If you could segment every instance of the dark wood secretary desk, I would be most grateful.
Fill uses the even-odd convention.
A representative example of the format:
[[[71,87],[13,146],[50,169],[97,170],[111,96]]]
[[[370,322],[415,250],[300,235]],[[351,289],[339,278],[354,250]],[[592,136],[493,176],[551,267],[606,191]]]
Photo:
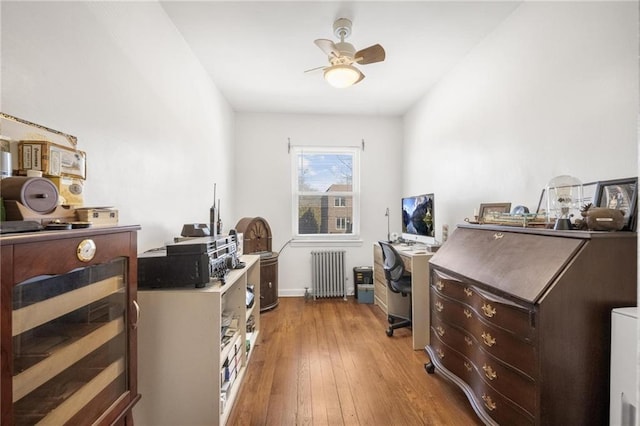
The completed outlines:
[[[432,362],[426,366],[428,372],[437,371],[450,379],[464,391],[479,417],[488,425],[600,425],[608,423],[611,310],[617,307],[636,306],[637,261],[636,233],[612,232],[561,231],[478,225],[460,225],[430,261],[431,339],[426,349]]]

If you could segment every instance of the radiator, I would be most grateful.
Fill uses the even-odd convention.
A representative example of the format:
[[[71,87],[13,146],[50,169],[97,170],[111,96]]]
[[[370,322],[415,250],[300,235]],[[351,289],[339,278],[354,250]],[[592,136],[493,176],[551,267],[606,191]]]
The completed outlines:
[[[311,251],[312,277],[312,286],[314,298],[324,298],[341,297],[346,299],[346,285],[345,262],[345,251]]]

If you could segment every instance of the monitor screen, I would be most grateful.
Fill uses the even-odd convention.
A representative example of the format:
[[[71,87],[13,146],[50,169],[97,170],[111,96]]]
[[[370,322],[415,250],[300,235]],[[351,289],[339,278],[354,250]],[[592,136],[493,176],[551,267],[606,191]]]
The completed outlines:
[[[402,199],[402,238],[405,240],[419,242],[425,244],[435,244],[435,229],[434,206],[434,194],[424,194],[416,196],[406,197]]]

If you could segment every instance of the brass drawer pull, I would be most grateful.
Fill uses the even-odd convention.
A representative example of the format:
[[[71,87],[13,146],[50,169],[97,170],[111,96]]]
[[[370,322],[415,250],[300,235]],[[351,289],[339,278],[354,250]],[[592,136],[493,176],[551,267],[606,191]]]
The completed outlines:
[[[484,332],[482,334],[482,338],[486,346],[492,347],[496,342],[496,339],[491,336],[490,333]]]
[[[466,308],[465,308],[463,312],[464,312],[464,314],[467,318],[471,318],[472,316],[472,314],[470,310]]]
[[[501,232],[496,232],[498,233],[495,233],[493,237],[494,237],[494,240],[498,240],[503,238],[504,236],[505,235]]]
[[[444,336],[445,332],[445,331],[442,326],[437,326],[436,328],[437,332],[441,337]]]
[[[464,339],[465,341],[468,346],[472,346],[473,344],[473,342],[471,338],[467,336],[465,336]]]
[[[492,318],[496,313],[496,309],[491,306],[491,305],[487,303],[488,304],[483,304],[482,309],[486,317]]]
[[[443,351],[439,348],[436,349],[437,354],[440,359],[443,359],[445,355]]]
[[[435,285],[438,290],[441,291],[444,289],[444,285],[441,281],[437,281]]]
[[[464,365],[464,366],[470,373],[472,370],[472,369],[471,365],[467,362],[465,360]]]
[[[438,300],[435,304],[436,309],[438,312],[442,312],[444,308],[443,304],[439,301]]]
[[[495,410],[497,406],[496,406],[495,402],[492,401],[491,397],[486,395],[487,394],[483,394],[482,397],[482,398],[484,401],[486,407],[491,411]]]
[[[497,374],[489,365],[485,364],[483,366],[483,370],[485,371],[485,375],[489,380],[493,380],[497,378]]]
[[[467,288],[466,289],[465,287],[464,292],[468,297],[471,297],[473,295],[473,291],[471,289]]]

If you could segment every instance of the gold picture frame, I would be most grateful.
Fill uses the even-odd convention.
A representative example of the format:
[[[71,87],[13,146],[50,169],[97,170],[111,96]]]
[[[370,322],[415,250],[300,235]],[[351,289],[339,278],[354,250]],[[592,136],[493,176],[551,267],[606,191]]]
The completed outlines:
[[[501,203],[481,203],[478,214],[478,221],[482,223],[484,218],[488,214],[498,214],[509,213],[511,208],[511,202],[503,202]]]

